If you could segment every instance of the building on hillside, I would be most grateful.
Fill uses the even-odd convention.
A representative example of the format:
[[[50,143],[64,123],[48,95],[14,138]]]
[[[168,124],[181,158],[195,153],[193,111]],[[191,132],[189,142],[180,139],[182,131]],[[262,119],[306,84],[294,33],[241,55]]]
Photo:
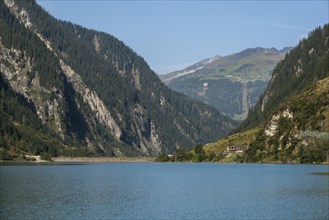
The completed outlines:
[[[231,146],[227,147],[227,152],[235,152],[239,153],[242,152],[248,148],[247,145],[242,145],[240,146]]]

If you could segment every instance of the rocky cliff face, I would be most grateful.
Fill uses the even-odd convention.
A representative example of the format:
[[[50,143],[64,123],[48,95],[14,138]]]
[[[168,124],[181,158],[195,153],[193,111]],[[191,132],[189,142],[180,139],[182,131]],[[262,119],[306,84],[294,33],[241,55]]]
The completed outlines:
[[[265,91],[255,106],[249,113],[248,117],[240,126],[235,133],[214,143],[205,145],[205,149],[207,153],[217,157],[219,161],[228,162],[289,163],[328,163],[329,159],[329,23],[322,27],[318,27],[313,31],[285,56],[283,60],[277,64],[273,71],[273,75]],[[236,147],[243,150],[238,152]]]
[[[329,106],[329,25],[327,24],[322,27],[317,28],[313,31],[294,48],[287,55],[283,61],[274,68],[273,75],[265,92],[259,101],[250,113],[247,119],[241,126],[246,127],[261,126],[262,128],[255,141],[251,143],[244,159],[249,162],[254,162],[258,161],[265,162],[284,162],[317,163],[328,161],[329,144],[329,113],[328,115]]]
[[[250,145],[245,157],[248,162],[254,162],[258,161],[265,162],[273,162],[273,161],[285,163],[320,163],[329,160],[328,154],[329,150],[329,100],[329,77],[328,77],[317,82],[314,86],[299,94],[294,96],[288,101],[281,103],[281,109],[277,113],[272,115],[271,119],[265,124],[264,128],[260,131],[256,140]]]
[[[283,61],[278,63],[273,70],[273,75],[266,89],[253,109],[250,111],[248,116],[244,123],[244,127],[256,126],[260,122],[271,118],[274,110],[288,97],[298,93],[313,85],[318,81],[327,77],[328,72],[328,68],[329,28],[328,23],[322,27],[317,28],[310,33],[308,37],[300,41],[299,44],[288,53]]]
[[[107,34],[85,29],[79,26],[66,22],[59,21],[49,15],[33,1],[4,0],[0,4],[1,8],[0,59],[1,75],[8,83],[13,91],[24,96],[27,101],[33,104],[35,113],[41,122],[43,129],[56,134],[66,148],[73,146],[83,147],[94,153],[112,155],[131,155],[135,154],[152,155],[169,152],[181,147],[191,147],[196,144],[213,140],[227,133],[235,124],[214,109],[171,91],[162,83],[142,58],[137,55],[120,41]],[[4,115],[14,121],[20,130],[19,121],[10,116],[10,112],[3,108]],[[2,147],[8,148],[10,144],[5,141]],[[45,144],[45,152],[49,148],[49,144]],[[64,147],[61,152],[66,152]]]

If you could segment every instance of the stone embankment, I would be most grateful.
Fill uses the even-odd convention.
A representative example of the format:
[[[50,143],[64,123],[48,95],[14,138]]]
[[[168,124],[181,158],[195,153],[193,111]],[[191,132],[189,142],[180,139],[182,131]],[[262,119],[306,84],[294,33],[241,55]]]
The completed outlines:
[[[55,162],[154,162],[156,158],[154,157],[54,157],[51,159]]]

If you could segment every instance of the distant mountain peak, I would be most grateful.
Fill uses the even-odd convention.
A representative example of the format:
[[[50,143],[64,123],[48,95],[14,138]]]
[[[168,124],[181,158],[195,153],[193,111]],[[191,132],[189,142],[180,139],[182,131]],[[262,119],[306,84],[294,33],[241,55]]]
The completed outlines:
[[[221,58],[223,57],[219,55],[216,55],[210,58],[205,59],[201,61],[198,63],[196,64],[199,64],[206,65],[216,61],[220,59]]]
[[[275,48],[269,48],[258,47],[254,48],[248,48],[240,52],[225,56],[221,56],[217,55],[213,57],[202,60],[182,70],[159,76],[163,82],[176,91],[192,97],[198,100],[212,105],[228,116],[240,120],[246,117],[249,108],[255,104],[268,82],[272,74],[272,70],[277,62],[283,58],[288,48],[284,52],[279,51]],[[206,87],[202,86],[205,84],[209,86]]]

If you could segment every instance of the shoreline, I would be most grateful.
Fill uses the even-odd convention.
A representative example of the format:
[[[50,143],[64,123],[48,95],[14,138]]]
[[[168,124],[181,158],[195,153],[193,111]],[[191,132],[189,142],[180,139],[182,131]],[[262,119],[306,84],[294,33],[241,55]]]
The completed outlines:
[[[102,157],[71,157],[61,156],[59,157],[51,157],[52,161],[47,161],[40,158],[34,158],[37,159],[33,161],[31,160],[0,160],[0,164],[3,163],[13,163],[17,162],[32,163],[51,163],[72,162],[76,162],[77,163],[82,162],[99,163],[97,162],[104,163],[108,162],[111,163],[122,162],[131,163],[135,162],[146,163],[181,163],[196,163],[196,162],[188,161],[178,161],[174,162],[172,161],[160,162],[156,161],[157,157]],[[201,162],[197,162],[198,163],[208,163],[231,164],[275,164],[282,165],[286,164],[293,165],[302,165],[304,164],[296,163],[281,163],[275,162],[257,163],[249,163],[227,162],[219,162],[207,161],[203,161]],[[325,161],[325,162],[314,164],[307,164],[310,165],[329,165],[329,161]],[[30,156],[30,158],[35,157],[39,157],[37,156]]]
[[[96,162],[154,162],[156,158],[157,157],[52,157],[53,162]]]

